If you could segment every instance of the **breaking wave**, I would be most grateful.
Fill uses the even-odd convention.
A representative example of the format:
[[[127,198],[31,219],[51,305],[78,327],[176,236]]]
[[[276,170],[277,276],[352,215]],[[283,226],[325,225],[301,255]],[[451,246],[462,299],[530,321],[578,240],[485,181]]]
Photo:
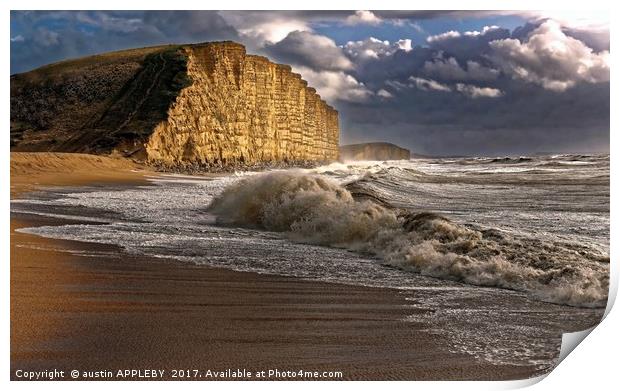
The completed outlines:
[[[208,209],[218,218],[218,223],[263,229],[284,233],[293,241],[343,248],[376,256],[388,265],[434,277],[459,281],[475,285],[505,288],[528,293],[533,298],[554,303],[588,307],[602,307],[606,304],[609,285],[609,256],[585,245],[552,241],[509,234],[496,229],[484,229],[454,222],[440,215],[425,212],[417,213],[391,207],[379,194],[361,189],[358,183],[349,184],[348,188],[326,177],[298,172],[273,172],[250,177],[231,185],[212,201]]]

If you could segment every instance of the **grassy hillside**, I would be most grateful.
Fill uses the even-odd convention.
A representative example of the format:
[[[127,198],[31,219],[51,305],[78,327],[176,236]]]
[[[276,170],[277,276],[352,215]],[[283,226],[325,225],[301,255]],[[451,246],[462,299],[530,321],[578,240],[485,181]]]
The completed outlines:
[[[26,73],[11,76],[11,151],[22,151],[109,152],[113,146],[126,146],[126,154],[132,154],[132,148],[155,124],[163,119],[169,106],[174,100],[178,91],[191,83],[186,76],[186,59],[180,46],[172,45],[120,51],[54,63]]]

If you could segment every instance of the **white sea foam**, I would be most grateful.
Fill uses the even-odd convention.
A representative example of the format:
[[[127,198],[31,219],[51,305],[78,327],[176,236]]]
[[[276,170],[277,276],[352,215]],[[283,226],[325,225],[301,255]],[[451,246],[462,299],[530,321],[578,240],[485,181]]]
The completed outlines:
[[[334,180],[318,175],[288,171],[262,174],[244,179],[231,185],[212,201],[208,209],[218,217],[220,223],[259,228],[286,233],[292,239],[299,242],[341,247],[379,257],[389,265],[434,277],[456,280],[474,285],[498,287],[525,292],[536,298],[560,304],[597,307],[605,306],[609,281],[609,264],[607,255],[587,246],[509,234],[493,229],[483,229],[456,223],[436,214],[407,212],[385,206],[369,200],[357,201],[347,189]]]

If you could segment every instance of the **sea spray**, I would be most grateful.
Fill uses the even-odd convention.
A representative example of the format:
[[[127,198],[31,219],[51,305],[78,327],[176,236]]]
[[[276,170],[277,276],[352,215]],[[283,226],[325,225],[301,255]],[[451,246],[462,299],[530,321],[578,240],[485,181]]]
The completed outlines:
[[[601,307],[606,304],[609,281],[609,260],[607,256],[584,245],[550,241],[524,236],[510,235],[496,229],[486,229],[455,223],[442,216],[430,213],[416,213],[388,207],[386,201],[376,202],[378,196],[355,198],[350,191],[335,181],[323,176],[290,171],[266,173],[247,178],[231,185],[212,201],[208,209],[217,216],[218,223],[257,228],[286,233],[291,239],[299,242],[339,247],[379,257],[388,265],[434,277],[455,280],[475,285],[505,288],[525,292],[538,299],[555,303],[589,307]]]
[[[248,178],[230,186],[214,199],[208,209],[218,216],[218,222],[288,233],[297,240],[309,243],[350,247],[363,244],[379,235],[378,230],[395,231],[401,229],[396,213],[369,201],[356,202],[350,192],[331,179],[320,176],[303,174],[299,172],[276,172]]]

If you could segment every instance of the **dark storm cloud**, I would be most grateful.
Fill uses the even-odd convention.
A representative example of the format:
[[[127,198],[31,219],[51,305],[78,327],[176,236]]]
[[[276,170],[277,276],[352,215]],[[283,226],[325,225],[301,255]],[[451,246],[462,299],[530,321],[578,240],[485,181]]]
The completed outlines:
[[[498,97],[473,99],[465,95],[430,89],[406,88],[400,90],[388,89],[394,98],[386,100],[379,106],[374,103],[357,103],[341,102],[340,109],[347,114],[343,137],[345,142],[374,141],[384,139],[407,146],[417,152],[435,154],[491,154],[524,153],[535,151],[571,151],[606,150],[609,140],[609,83],[582,83],[563,92],[550,91],[529,83],[505,80],[499,80],[490,85],[504,92]]]
[[[11,73],[22,72],[52,62],[101,52],[169,43],[183,43],[226,39],[239,40],[239,33],[216,12],[208,11],[97,11],[72,12],[68,11],[30,12],[12,11],[11,16],[11,37],[22,37],[17,41],[11,41]]]
[[[410,147],[414,151],[433,154],[482,154],[525,153],[533,151],[605,151],[609,145],[609,73],[607,53],[598,53],[553,23],[540,23],[524,26],[513,33],[499,27],[469,34],[447,34],[424,47],[418,46],[407,52],[402,51],[364,64],[354,74],[360,82],[372,89],[384,88],[388,97],[368,102],[340,102],[339,107],[346,114],[343,138],[345,142],[374,141],[384,139]],[[551,53],[561,47],[560,55]],[[580,64],[590,64],[585,70]]]
[[[544,151],[550,152],[606,150],[609,140],[609,83],[596,84],[583,84],[561,94],[550,91],[542,91],[539,87],[522,84],[518,90],[507,90],[503,97],[491,99],[471,99],[465,96],[434,91],[409,90],[388,101],[379,109],[371,104],[347,104],[343,109],[347,114],[343,136],[344,142],[374,141],[385,139],[387,132],[390,141],[406,146],[420,153],[451,155],[475,154],[490,155]]]
[[[213,11],[150,11],[144,13],[142,19],[144,25],[157,31],[163,37],[173,37],[182,42],[192,42],[206,40],[210,40],[239,39],[239,35],[236,29],[227,23],[223,17],[218,13]]]

